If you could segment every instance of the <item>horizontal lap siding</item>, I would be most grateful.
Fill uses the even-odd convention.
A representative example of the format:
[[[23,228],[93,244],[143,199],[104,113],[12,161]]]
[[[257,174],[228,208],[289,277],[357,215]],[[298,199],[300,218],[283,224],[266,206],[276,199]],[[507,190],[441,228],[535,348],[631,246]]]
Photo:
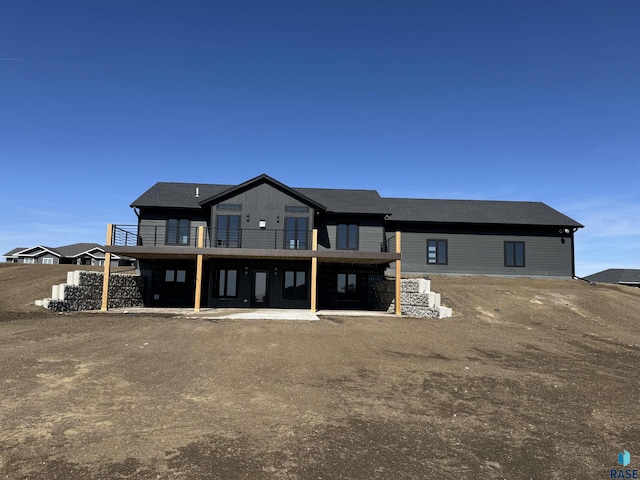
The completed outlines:
[[[358,251],[373,252],[381,252],[381,244],[384,240],[384,227],[381,221],[352,218],[339,219],[330,217],[321,219],[318,223],[318,250],[336,250],[337,232],[337,224],[342,223],[354,223],[359,225],[358,238]]]
[[[203,212],[181,211],[167,211],[159,212],[142,210],[139,222],[138,235],[141,237],[143,246],[158,246],[165,245],[166,241],[166,236],[167,218],[190,219],[190,246],[197,246],[197,227],[208,227],[206,216]]]
[[[570,277],[572,273],[571,237],[567,237],[564,244],[559,236],[511,235],[456,234],[438,233],[422,233],[402,232],[402,266],[404,272],[503,275],[536,275]],[[525,267],[504,267],[504,241],[521,241],[525,243]],[[427,239],[442,239],[448,241],[448,265],[427,264]]]

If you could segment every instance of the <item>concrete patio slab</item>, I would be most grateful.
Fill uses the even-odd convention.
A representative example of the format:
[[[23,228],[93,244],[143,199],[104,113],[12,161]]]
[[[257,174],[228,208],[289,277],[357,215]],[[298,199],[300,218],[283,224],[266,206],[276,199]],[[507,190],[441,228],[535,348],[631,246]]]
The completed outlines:
[[[145,307],[133,307],[131,308],[118,308],[110,309],[105,313],[124,314],[151,314],[181,316],[192,318],[215,319],[271,320],[316,321],[323,316],[378,317],[394,317],[395,315],[384,312],[376,311],[350,310],[323,310],[313,313],[306,309],[249,309],[227,308],[204,308],[199,312],[194,312],[192,308],[167,308]]]

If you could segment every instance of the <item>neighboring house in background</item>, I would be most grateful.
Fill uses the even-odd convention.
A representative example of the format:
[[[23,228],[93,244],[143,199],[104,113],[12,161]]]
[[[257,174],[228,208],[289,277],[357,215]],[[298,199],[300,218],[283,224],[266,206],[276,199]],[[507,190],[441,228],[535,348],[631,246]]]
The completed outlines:
[[[585,279],[593,282],[617,284],[640,287],[640,269],[609,269],[584,277]]]
[[[23,248],[16,248],[4,254],[7,263],[42,264],[74,264],[83,265],[104,266],[105,254],[104,246],[93,243],[78,243],[53,248],[38,245],[38,246]],[[126,266],[134,264],[134,260],[129,258],[113,255],[111,261],[112,265],[117,266]]]
[[[533,202],[442,200],[383,198],[374,190],[291,188],[266,175],[261,175],[239,185],[180,183],[157,183],[131,204],[139,218],[137,226],[111,225],[111,243],[104,248],[109,253],[136,258],[145,281],[145,305],[192,306],[197,297],[196,306],[225,307],[268,306],[280,308],[372,308],[374,296],[372,285],[395,271],[401,259],[401,274],[417,275],[440,274],[460,274],[534,276],[569,278],[574,277],[574,232],[583,225],[542,203]]]

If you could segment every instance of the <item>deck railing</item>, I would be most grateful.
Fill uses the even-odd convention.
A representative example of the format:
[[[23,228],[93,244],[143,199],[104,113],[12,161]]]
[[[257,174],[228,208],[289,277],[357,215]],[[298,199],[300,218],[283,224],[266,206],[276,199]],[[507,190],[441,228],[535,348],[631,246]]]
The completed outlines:
[[[396,251],[396,239],[395,235],[390,237],[389,237],[384,241],[380,243],[381,252],[388,253],[388,252],[392,253]]]
[[[286,231],[282,230],[252,229],[217,229],[205,228],[204,248],[237,248],[260,249],[293,250],[311,250],[311,231],[305,230]],[[113,225],[112,246],[183,246],[198,247],[198,227],[191,227],[187,229],[169,229],[164,225]]]
[[[137,231],[139,226],[135,225],[113,225],[111,243],[111,245],[116,246],[138,246],[142,244],[140,237]]]

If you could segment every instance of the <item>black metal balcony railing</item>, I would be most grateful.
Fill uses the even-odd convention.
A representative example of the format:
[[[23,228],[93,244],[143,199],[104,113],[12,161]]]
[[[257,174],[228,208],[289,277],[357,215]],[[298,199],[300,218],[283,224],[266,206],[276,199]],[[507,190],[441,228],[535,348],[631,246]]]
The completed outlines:
[[[311,250],[311,231],[303,230],[290,231],[258,229],[213,229],[205,228],[204,247],[211,248],[237,248],[291,250]],[[114,225],[112,235],[112,246],[183,246],[198,247],[198,227],[191,227],[187,229],[169,229],[163,225]]]
[[[381,252],[386,253],[390,252],[391,253],[395,252],[396,248],[396,239],[395,235],[390,237],[389,237],[384,241],[380,243]]]
[[[138,227],[134,225],[113,225],[111,237],[111,245],[116,246],[137,246],[142,245],[141,240],[137,232]]]

